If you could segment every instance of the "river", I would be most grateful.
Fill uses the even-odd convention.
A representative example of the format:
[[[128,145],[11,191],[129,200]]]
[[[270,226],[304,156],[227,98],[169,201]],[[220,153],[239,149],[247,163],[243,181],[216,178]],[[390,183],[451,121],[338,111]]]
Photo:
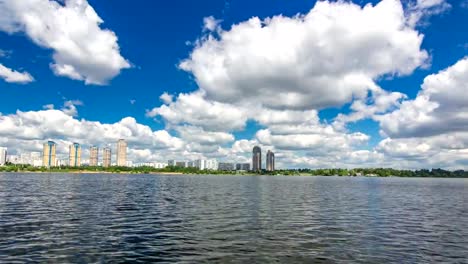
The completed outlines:
[[[468,179],[454,179],[335,177],[201,176],[125,175],[97,174],[19,174],[0,174],[0,262],[11,263],[17,262],[96,263],[146,262],[193,263],[207,262],[216,263],[419,263],[468,263]]]

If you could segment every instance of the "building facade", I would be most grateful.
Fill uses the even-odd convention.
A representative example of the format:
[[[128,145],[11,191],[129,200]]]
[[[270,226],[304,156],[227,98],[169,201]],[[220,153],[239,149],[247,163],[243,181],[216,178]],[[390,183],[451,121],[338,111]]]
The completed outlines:
[[[218,165],[218,170],[223,171],[234,171],[235,169],[235,164],[233,163],[220,162]]]
[[[76,143],[73,143],[73,144],[69,146],[69,163],[68,161],[69,166],[74,167],[80,167],[81,165],[81,148],[80,144]]]
[[[125,140],[124,139],[120,139],[117,143],[117,166],[127,166],[127,144]]]
[[[40,152],[31,152],[27,153],[21,153],[19,156],[18,164],[24,164],[33,166],[38,167],[42,166],[42,156]]]
[[[218,161],[215,159],[200,159],[194,161],[194,167],[198,168],[200,170],[218,170]]]
[[[13,164],[21,164],[21,160],[20,156],[16,155],[8,155],[7,153],[7,161],[5,161]],[[41,155],[40,166],[44,165],[43,164],[43,162],[42,157]]]
[[[239,171],[250,171],[250,163],[237,163],[236,166],[236,170]]]
[[[99,148],[96,146],[92,146],[90,149],[90,156],[89,165],[92,166],[98,166]]]
[[[199,160],[195,160],[194,162],[194,166],[200,170],[205,170],[206,168],[206,160],[200,159]]]
[[[268,150],[266,157],[266,170],[269,171],[275,171],[275,155],[272,151]]]
[[[0,148],[0,166],[2,166],[6,164],[7,160],[7,148],[1,147]]]
[[[218,170],[219,163],[218,162],[216,159],[210,159],[205,161],[205,169],[208,170]]]
[[[42,160],[41,153],[39,152],[31,152],[30,154],[31,162],[30,164],[35,167],[41,167],[42,165]]]
[[[42,163],[44,167],[52,167],[56,166],[56,143],[52,141],[48,141],[47,143],[44,143],[43,148],[43,163]]]
[[[262,169],[262,159],[261,148],[257,146],[256,145],[253,149],[252,164],[252,170],[255,171],[261,171]]]
[[[111,165],[111,149],[108,147],[107,147],[103,149],[103,167],[110,167]]]
[[[167,163],[159,162],[155,162],[154,164],[154,168],[161,169],[165,168],[169,165]]]

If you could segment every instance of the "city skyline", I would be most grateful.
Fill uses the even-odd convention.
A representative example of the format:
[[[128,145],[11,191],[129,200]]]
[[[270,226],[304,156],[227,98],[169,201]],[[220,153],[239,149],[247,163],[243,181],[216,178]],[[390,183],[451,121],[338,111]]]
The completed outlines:
[[[184,155],[188,160],[213,159],[252,163],[251,151],[255,145],[276,154],[278,168],[364,167],[389,167],[405,169],[441,168],[454,170],[468,168],[468,119],[466,93],[468,89],[468,5],[465,0],[422,0],[278,1],[223,1],[209,0],[198,3],[177,0],[166,2],[136,0],[129,5],[126,1],[66,0],[4,1],[0,4],[0,14],[7,14],[0,21],[0,144],[12,155],[42,151],[45,140],[57,142],[56,156],[68,160],[69,146],[77,141],[81,146],[82,156],[90,157],[91,146],[99,146],[102,155],[106,144],[125,137],[129,146],[124,160],[139,163],[172,160]],[[112,145],[111,158],[116,161],[117,149]]]
[[[91,166],[108,168],[112,166],[123,167],[138,167],[145,166],[157,168],[164,168],[168,166],[189,168],[193,167],[202,170],[237,171],[267,171],[272,172],[276,170],[275,165],[275,157],[273,152],[269,150],[266,152],[265,168],[262,163],[261,149],[258,145],[254,147],[252,153],[252,163],[229,161],[225,159],[219,161],[216,159],[201,159],[189,160],[183,159],[173,160],[169,160],[165,163],[160,161],[156,161],[139,163],[134,163],[126,159],[126,151],[128,147],[125,139],[119,139],[116,145],[116,152],[121,153],[116,155],[116,161],[112,163],[112,149],[108,146],[102,149],[102,159],[99,155],[99,147],[95,146],[90,147],[89,156],[87,160],[82,157],[81,153],[82,146],[78,143],[69,144],[69,151],[66,163],[58,157],[56,152],[57,146],[55,142],[50,140],[44,143],[42,153],[38,152],[22,153],[19,155],[7,155],[7,148],[0,147],[0,167],[9,163],[20,165],[30,165],[34,167],[44,167],[48,168],[65,166],[74,167]],[[125,166],[121,163],[125,161]]]

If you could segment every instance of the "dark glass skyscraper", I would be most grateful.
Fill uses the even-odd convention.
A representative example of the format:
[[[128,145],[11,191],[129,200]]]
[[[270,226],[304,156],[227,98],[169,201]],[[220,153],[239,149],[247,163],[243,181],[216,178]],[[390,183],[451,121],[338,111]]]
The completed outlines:
[[[275,157],[274,153],[269,150],[268,151],[266,157],[266,170],[269,171],[274,171],[275,169]]]
[[[261,171],[262,169],[262,161],[261,148],[257,146],[256,145],[253,149],[252,164],[252,170],[255,171]]]

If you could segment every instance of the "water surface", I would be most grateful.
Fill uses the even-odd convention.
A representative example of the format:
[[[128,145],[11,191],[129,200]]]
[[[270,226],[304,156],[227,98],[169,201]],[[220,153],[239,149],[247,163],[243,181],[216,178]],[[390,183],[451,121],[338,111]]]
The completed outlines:
[[[12,174],[0,174],[0,262],[12,263],[17,262],[76,262],[81,263],[104,262],[182,262],[249,263],[256,262],[301,263],[468,263],[468,180],[462,179],[307,177],[190,176],[128,175]]]

